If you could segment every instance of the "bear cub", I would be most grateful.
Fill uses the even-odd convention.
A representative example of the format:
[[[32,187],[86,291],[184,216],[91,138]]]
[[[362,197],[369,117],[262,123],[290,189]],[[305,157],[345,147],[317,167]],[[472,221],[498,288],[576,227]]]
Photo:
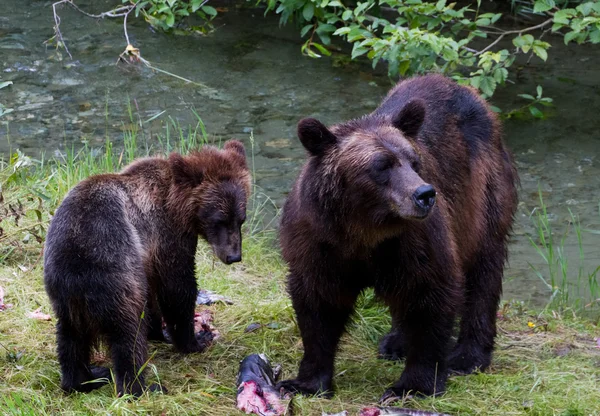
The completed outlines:
[[[199,235],[205,239],[222,262],[230,264],[241,260],[241,227],[245,219],[251,179],[242,142],[232,140],[227,142],[222,150],[207,146],[186,156],[173,153],[167,159],[155,157],[136,160],[118,174],[102,174],[85,179],[72,189],[56,211],[48,230],[44,258],[44,275],[45,287],[57,318],[57,352],[62,374],[61,386],[66,392],[77,391],[86,392],[102,386],[111,375],[108,369],[89,365],[92,348],[103,342],[110,348],[118,394],[142,395],[145,387],[143,369],[147,359],[147,339],[164,340],[162,329],[163,317],[174,346],[182,353],[200,352],[206,347],[208,334],[195,334],[193,321],[197,289],[194,259]]]
[[[443,393],[448,373],[466,373],[485,368],[490,364],[496,330],[496,315],[501,294],[503,269],[507,254],[507,242],[517,204],[517,176],[512,157],[501,139],[499,120],[474,90],[461,86],[439,74],[404,80],[392,89],[379,107],[369,115],[329,127],[314,119],[300,120],[297,135],[308,152],[308,158],[284,206],[280,231],[282,254],[289,266],[288,287],[302,337],[304,352],[297,378],[281,382],[280,387],[293,392],[331,395],[335,356],[339,341],[359,294],[367,287],[374,287],[375,294],[388,305],[392,316],[392,330],[380,342],[380,354],[385,358],[406,359],[403,375],[384,393],[382,400],[412,394],[429,395]],[[451,350],[451,337],[455,319],[461,317],[457,341]]]

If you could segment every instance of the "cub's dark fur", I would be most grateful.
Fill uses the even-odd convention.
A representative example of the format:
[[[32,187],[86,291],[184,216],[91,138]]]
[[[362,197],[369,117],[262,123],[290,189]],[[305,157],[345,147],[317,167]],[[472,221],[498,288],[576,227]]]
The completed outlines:
[[[148,158],[135,161],[120,173],[93,176],[81,182],[70,191],[56,212],[49,228],[45,247],[44,270],[45,286],[57,318],[57,350],[62,373],[62,388],[66,391],[89,391],[100,386],[103,382],[87,383],[91,380],[110,376],[107,369],[90,365],[91,349],[102,339],[110,348],[118,392],[140,395],[144,388],[144,375],[140,372],[147,359],[147,337],[162,339],[162,317],[176,349],[184,353],[199,352],[206,348],[202,336],[194,334],[193,318],[197,288],[194,259],[199,234],[210,243],[216,255],[227,264],[241,260],[241,226],[245,219],[246,204],[250,189],[250,175],[246,165],[244,146],[239,141],[228,141],[222,150],[206,147],[187,156],[172,153],[168,159]]]

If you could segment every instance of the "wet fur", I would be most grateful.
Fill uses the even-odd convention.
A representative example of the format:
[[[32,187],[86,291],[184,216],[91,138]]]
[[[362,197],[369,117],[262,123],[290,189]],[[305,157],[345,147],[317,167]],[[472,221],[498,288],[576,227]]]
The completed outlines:
[[[339,341],[360,292],[369,286],[389,306],[393,321],[392,331],[381,342],[380,353],[387,358],[406,358],[406,367],[399,380],[384,394],[384,398],[403,395],[410,392],[429,395],[443,392],[449,371],[468,373],[477,368],[483,370],[490,364],[496,330],[496,314],[501,293],[503,268],[507,255],[507,242],[517,204],[516,183],[518,179],[511,156],[501,140],[499,121],[486,103],[475,92],[437,74],[409,79],[398,84],[374,112],[366,116],[327,128],[312,118],[299,122],[299,137],[308,151],[308,158],[286,202],[282,216],[280,235],[283,256],[289,266],[288,287],[305,347],[297,378],[280,384],[289,391],[332,394],[333,363]],[[432,184],[437,191],[436,203],[426,219],[419,221],[407,200],[421,182]],[[377,157],[391,152],[398,166],[389,182],[377,168]],[[459,339],[451,352],[450,340],[456,317],[461,317]],[[407,189],[394,188],[384,183],[399,183]],[[390,198],[398,203],[381,203]]]
[[[109,345],[119,394],[129,393],[139,396],[145,387],[143,372],[139,373],[147,358],[147,338],[162,339],[162,317],[177,350],[184,353],[203,351],[205,346],[194,334],[193,318],[197,289],[194,260],[199,235],[211,241],[208,234],[211,228],[210,215],[223,217],[223,227],[238,228],[212,247],[226,245],[220,249],[241,250],[241,238],[237,235],[245,214],[246,201],[250,191],[250,176],[246,166],[243,144],[235,141],[226,142],[224,151],[209,146],[186,157],[173,153],[168,159],[148,158],[135,161],[120,173],[93,176],[81,182],[70,191],[56,212],[49,228],[45,247],[44,270],[45,286],[57,318],[57,349],[62,375],[62,388],[66,391],[90,391],[104,383],[84,383],[96,378],[109,376],[109,370],[90,366],[91,349],[101,341]]]

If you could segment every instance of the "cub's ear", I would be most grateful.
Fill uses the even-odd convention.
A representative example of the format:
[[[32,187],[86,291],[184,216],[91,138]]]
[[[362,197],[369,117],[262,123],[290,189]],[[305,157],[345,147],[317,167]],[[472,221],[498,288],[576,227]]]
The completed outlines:
[[[297,128],[298,136],[304,147],[308,150],[310,154],[317,156],[321,155],[329,148],[337,143],[337,137],[324,125],[319,121],[313,118],[307,118],[300,121]]]
[[[243,144],[243,143],[238,140],[233,139],[226,142],[225,143],[223,148],[229,151],[233,151],[245,158],[246,156],[245,148]]]
[[[177,153],[172,153],[169,157],[168,161],[174,180],[177,185],[187,186],[192,188],[203,182],[203,173],[202,168],[194,163],[189,158],[185,158]]]
[[[408,102],[394,118],[392,122],[393,126],[400,130],[406,135],[412,137],[416,137],[423,123],[426,111],[426,105],[424,101],[420,99],[415,99]]]

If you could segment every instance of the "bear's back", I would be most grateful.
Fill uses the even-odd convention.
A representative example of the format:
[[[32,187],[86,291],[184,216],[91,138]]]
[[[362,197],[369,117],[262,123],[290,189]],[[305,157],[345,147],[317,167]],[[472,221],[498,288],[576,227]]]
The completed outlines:
[[[474,157],[487,146],[499,144],[499,124],[497,118],[484,100],[479,97],[475,91],[470,88],[459,85],[450,79],[440,75],[429,75],[420,77],[411,78],[401,82],[394,88],[390,92],[379,107],[372,114],[377,116],[392,117],[396,114],[409,102],[416,99],[424,100],[426,107],[425,117],[418,140],[434,153],[439,142],[448,138],[449,126],[454,125],[458,130],[459,136],[469,153],[469,157]]]

